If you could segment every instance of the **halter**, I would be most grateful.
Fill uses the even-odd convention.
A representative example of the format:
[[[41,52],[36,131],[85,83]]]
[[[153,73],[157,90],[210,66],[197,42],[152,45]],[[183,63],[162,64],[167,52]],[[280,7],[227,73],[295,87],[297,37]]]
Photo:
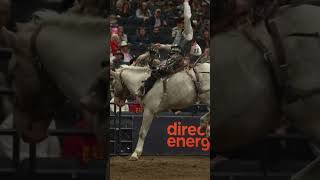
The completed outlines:
[[[121,92],[114,92],[114,95],[115,97],[127,99],[129,97],[130,93],[127,87],[124,83],[122,76],[122,74],[125,69],[121,69],[120,72],[120,77],[119,75],[120,79],[120,82],[123,89]]]

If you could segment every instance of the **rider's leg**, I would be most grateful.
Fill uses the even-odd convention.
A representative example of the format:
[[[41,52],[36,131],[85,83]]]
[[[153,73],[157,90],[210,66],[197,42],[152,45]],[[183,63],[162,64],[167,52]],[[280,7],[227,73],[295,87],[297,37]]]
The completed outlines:
[[[149,77],[145,80],[143,85],[139,90],[139,96],[144,96],[153,86],[157,79],[157,76],[156,78],[155,74],[152,73],[150,77]]]

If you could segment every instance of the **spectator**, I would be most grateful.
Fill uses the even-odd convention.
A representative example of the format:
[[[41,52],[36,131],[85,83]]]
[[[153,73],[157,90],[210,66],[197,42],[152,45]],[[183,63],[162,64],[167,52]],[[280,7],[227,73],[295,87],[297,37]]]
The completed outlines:
[[[147,6],[151,13],[151,14],[155,14],[154,13],[156,9],[157,8],[155,4],[155,0],[147,0],[145,1],[147,4]]]
[[[123,55],[123,62],[128,63],[129,63],[132,58],[131,54],[129,52],[128,45],[126,41],[122,41],[121,44],[121,52]]]
[[[190,5],[192,10],[192,14],[197,14],[200,10],[201,7],[201,3],[199,1],[195,0],[193,1],[192,1]]]
[[[118,34],[118,25],[116,23],[112,25],[110,30],[111,34],[111,35],[116,34]]]
[[[153,30],[153,32],[151,36],[151,42],[155,44],[158,43],[164,43],[164,37],[160,36],[160,28],[158,27],[154,27]]]
[[[150,10],[148,9],[147,4],[146,2],[142,2],[140,7],[136,10],[136,17],[139,19],[143,20],[143,22],[145,22],[150,19],[150,18],[152,15]]]
[[[172,1],[167,1],[167,2],[162,10],[163,10],[163,14],[167,17],[167,21],[169,17],[170,18],[173,20],[175,17],[179,16],[177,10],[176,12],[176,7],[173,3]],[[174,25],[174,22],[173,23]]]
[[[154,16],[150,18],[149,22],[152,28],[153,27],[160,27],[167,26],[167,23],[161,15],[161,11],[160,9],[156,9]]]
[[[210,8],[208,8],[208,4],[206,2],[202,2],[201,10],[200,11],[204,16],[204,18],[209,20],[210,18]]]
[[[202,35],[202,36],[198,42],[198,43],[200,46],[203,52],[208,48],[210,48],[210,34],[208,29],[205,29]]]
[[[137,35],[134,41],[134,44],[137,45],[137,49],[136,50],[140,53],[141,53],[147,50],[147,46],[150,44],[150,40],[146,33],[146,31],[144,27],[139,27],[138,30]]]
[[[118,34],[112,34],[111,37],[110,43],[111,51],[114,55],[116,51],[118,49],[119,49],[120,38],[119,38]]]
[[[85,165],[89,160],[98,159],[103,159],[104,157],[102,152],[101,152],[99,147],[95,136],[88,137],[80,136],[66,136],[63,140],[63,157],[66,158],[75,158],[81,160],[82,165]],[[93,121],[94,123],[96,117],[92,116],[92,114],[88,111],[86,109],[82,109],[81,116],[81,118],[74,126],[75,129],[80,129],[84,130],[93,129]]]
[[[115,69],[119,68],[122,63],[123,65],[123,58],[124,58],[123,54],[119,48],[114,54],[114,57],[111,61],[114,69]]]
[[[121,9],[123,5],[123,3],[127,0],[112,0],[114,1],[110,3],[113,5],[112,7],[116,6],[115,7],[118,9]]]
[[[58,138],[53,136],[49,136],[49,137],[36,145],[37,151],[37,157],[45,158],[49,158],[60,157],[60,147]],[[12,159],[13,145],[13,137],[9,136],[1,136],[0,139],[0,152],[2,157],[6,157]],[[21,160],[25,159],[29,157],[29,144],[25,143],[21,138],[20,140],[20,158]],[[6,118],[2,123],[0,126],[1,129],[12,129],[14,124],[13,119],[13,114],[9,114]],[[49,129],[52,130],[56,129],[55,122],[56,121],[52,120]]]
[[[183,31],[184,25],[184,19],[182,18],[180,18],[176,20],[177,24],[172,30],[172,38],[175,38],[175,36]]]
[[[197,13],[192,17],[194,17],[192,21],[193,23],[194,29],[200,31],[201,27],[202,29],[203,23],[203,14],[201,13]]]
[[[128,42],[127,34],[124,33],[124,29],[123,26],[119,26],[118,29],[118,35],[120,39],[120,42],[124,41]]]
[[[119,6],[121,7],[117,7],[116,14],[118,18],[127,18],[131,16],[132,14],[131,15],[131,10],[130,5],[128,1],[123,1]]]

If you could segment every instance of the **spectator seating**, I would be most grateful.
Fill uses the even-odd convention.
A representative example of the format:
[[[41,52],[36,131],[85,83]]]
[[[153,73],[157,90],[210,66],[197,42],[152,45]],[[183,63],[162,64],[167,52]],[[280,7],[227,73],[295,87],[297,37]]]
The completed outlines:
[[[106,168],[104,160],[95,160],[89,161],[87,166],[84,168],[81,167],[78,160],[70,159],[43,158],[37,158],[36,163],[36,169],[33,173],[33,177],[41,179],[52,180],[65,180],[74,179],[72,180],[88,179],[93,178],[91,179],[103,180],[105,177],[105,172]],[[21,176],[26,176],[30,175],[30,168],[31,164],[29,158],[21,162],[21,167],[18,174],[21,174]]]

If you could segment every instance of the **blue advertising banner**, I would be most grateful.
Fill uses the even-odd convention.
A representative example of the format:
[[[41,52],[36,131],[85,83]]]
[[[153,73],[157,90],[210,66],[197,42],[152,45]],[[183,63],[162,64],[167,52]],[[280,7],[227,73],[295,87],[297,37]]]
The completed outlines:
[[[158,115],[153,121],[145,142],[143,152],[144,155],[209,155],[210,149],[210,143],[209,139],[205,137],[205,133],[200,131],[199,122],[200,116],[175,116],[171,113],[163,113]],[[133,128],[132,132],[133,146],[133,150],[134,150],[138,140],[139,136],[139,131],[141,126],[142,120],[142,115],[133,116]]]

